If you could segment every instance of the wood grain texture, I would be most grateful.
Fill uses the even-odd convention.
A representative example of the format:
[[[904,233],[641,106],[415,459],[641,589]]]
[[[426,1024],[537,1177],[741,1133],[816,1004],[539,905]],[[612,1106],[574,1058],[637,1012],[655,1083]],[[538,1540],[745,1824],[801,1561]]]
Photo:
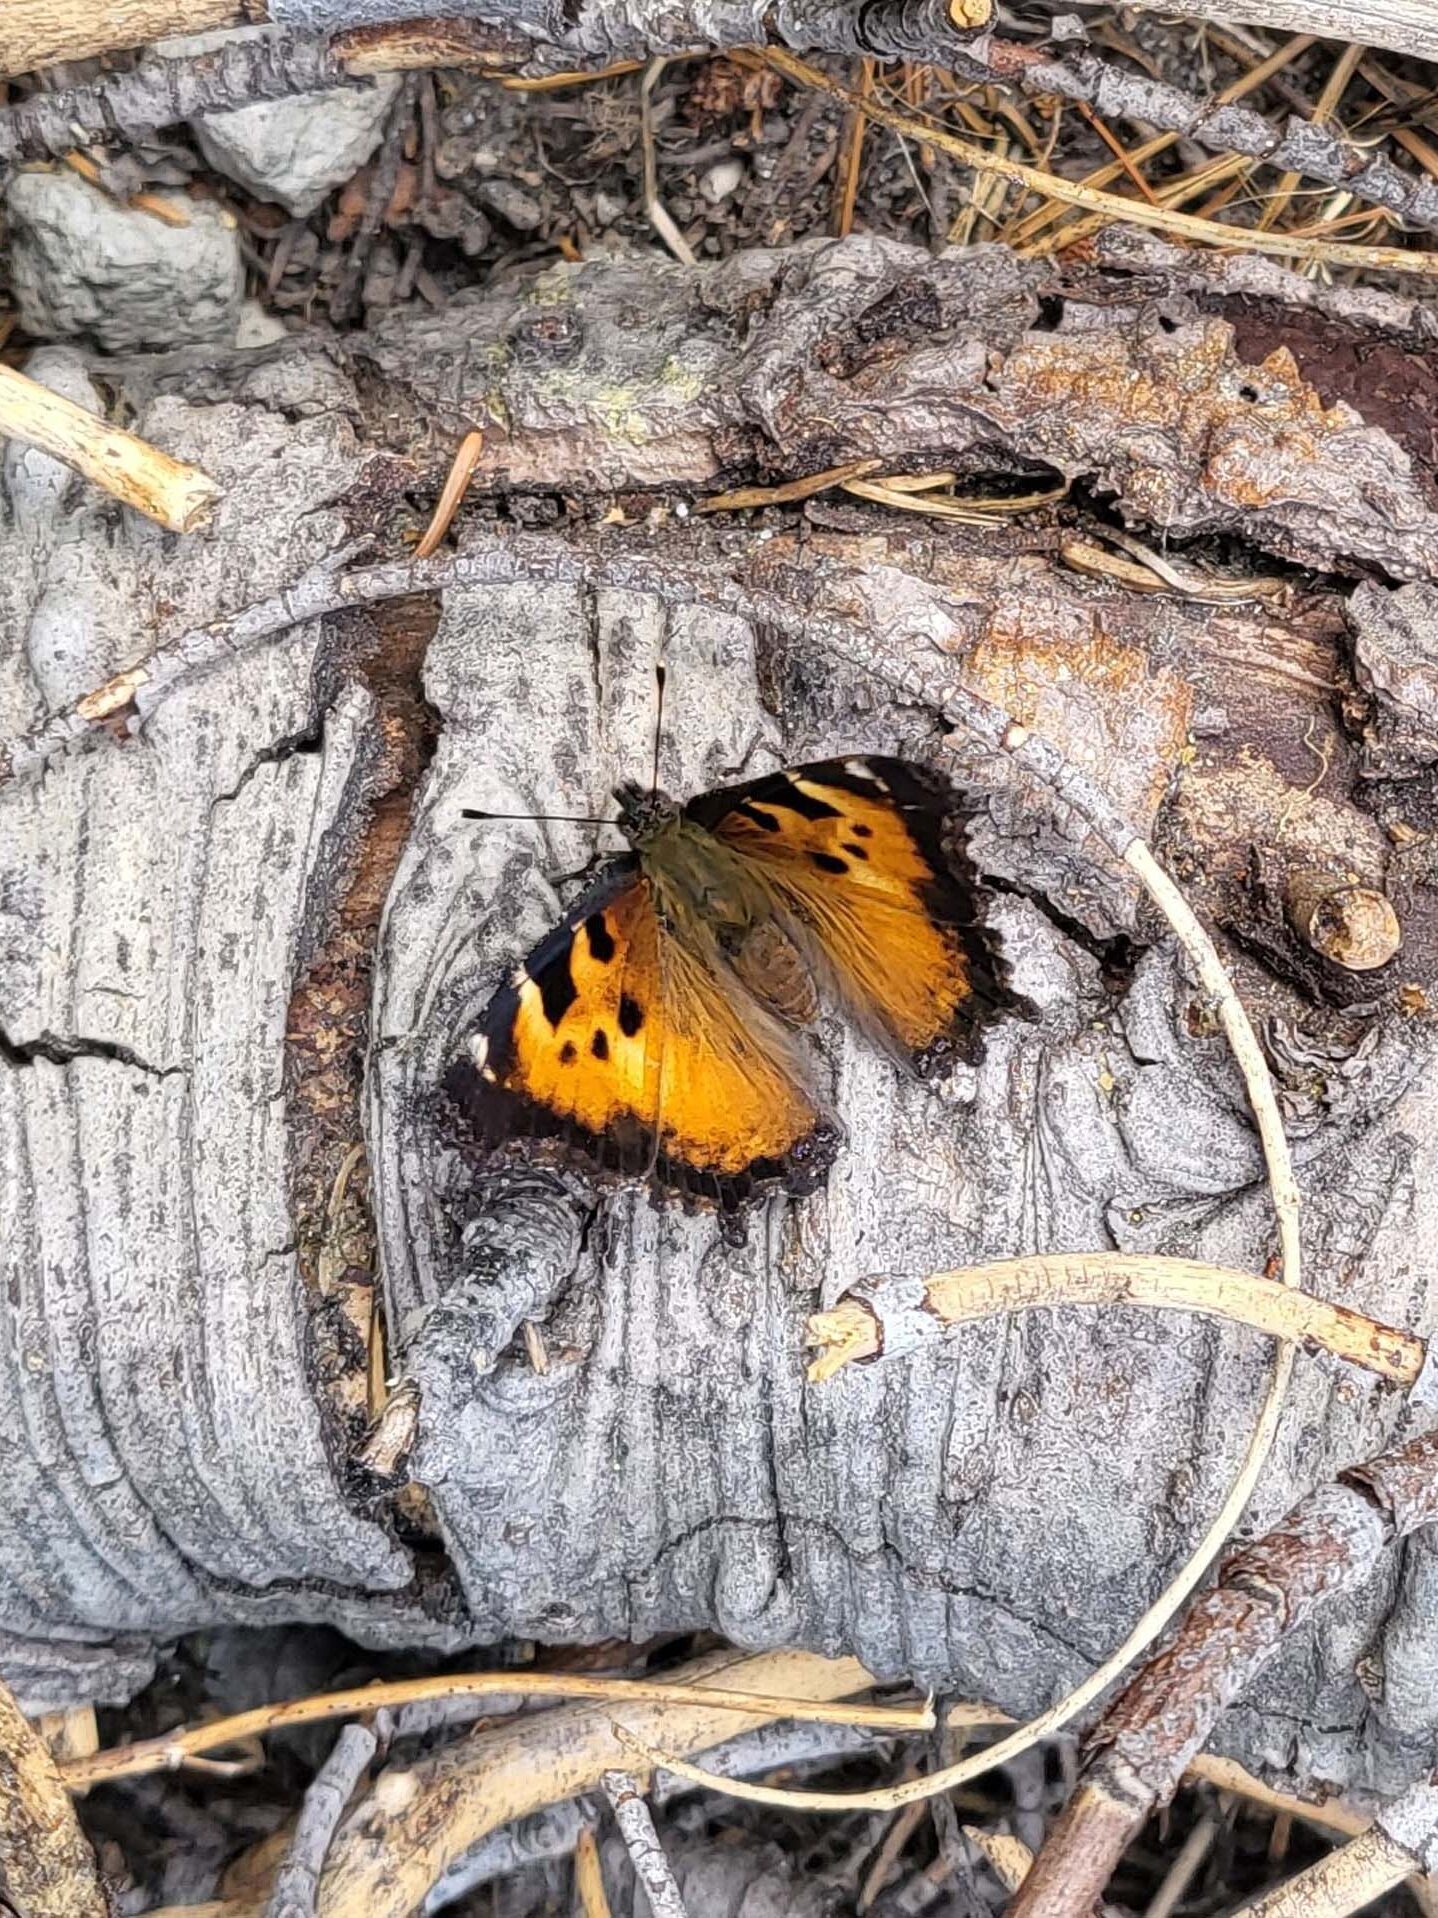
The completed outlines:
[[[249,13],[242,0],[110,0],[100,9],[83,0],[7,0],[0,22],[0,74],[10,76],[66,60],[78,60],[121,48],[138,47],[169,34],[193,32],[243,21]]]
[[[120,1634],[165,1635],[208,1621],[325,1616],[362,1632],[412,1572],[383,1530],[344,1505],[309,1369],[306,1303],[298,1287],[288,1190],[284,1042],[289,995],[325,924],[377,748],[368,694],[323,681],[323,630],[310,626],[164,702],[136,741],[72,760],[0,800],[0,1216],[4,1216],[0,1427],[4,1631],[49,1645],[50,1678],[34,1649],[15,1671],[29,1698],[113,1690],[93,1647]],[[213,537],[181,568],[153,529],[19,453],[9,459],[4,693],[19,711],[117,661],[147,622],[237,602],[343,532],[329,501],[354,473],[354,450],[337,421],[295,429],[239,405],[202,412],[161,400],[146,415],[146,429],[168,447],[203,450],[235,490]]]

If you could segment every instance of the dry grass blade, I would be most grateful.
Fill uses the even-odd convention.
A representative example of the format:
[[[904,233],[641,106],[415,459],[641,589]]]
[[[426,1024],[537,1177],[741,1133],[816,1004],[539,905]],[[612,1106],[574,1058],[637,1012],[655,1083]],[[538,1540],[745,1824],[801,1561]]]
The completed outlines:
[[[1147,226],[1205,245],[1382,272],[1397,271],[1438,278],[1438,253],[1393,247],[1366,247],[1233,227],[1093,189],[1008,158],[1002,158],[952,134],[892,108],[876,98],[866,104],[870,117],[894,132],[931,145],[978,172],[999,175],[1045,197],[1098,213],[1110,220]],[[796,83],[818,89],[854,105],[855,97],[847,86],[784,51],[770,47],[758,57]]]
[[[1260,87],[1314,44],[1314,36],[1304,34],[1290,39],[1238,80],[1214,95],[1214,106],[1234,103]],[[1046,226],[1065,217],[1066,206],[1054,201],[1048,201],[1018,222],[1006,237],[1014,246],[1020,246],[1036,237]],[[1136,166],[1141,166],[1179,143],[1180,134],[1170,132],[1156,135],[1128,153],[1129,161]],[[1122,175],[1124,168],[1116,161],[1087,175],[1082,184],[1093,189],[1103,188]]]
[[[1102,535],[1132,557],[1127,560],[1116,558],[1088,539],[1069,539],[1060,550],[1062,558],[1072,569],[1088,576],[1112,578],[1132,590],[1173,593],[1197,603],[1222,604],[1282,598],[1289,590],[1287,582],[1278,577],[1257,576],[1231,580],[1180,564],[1116,529],[1102,529]]]
[[[707,497],[695,503],[695,511],[706,512],[753,509],[802,501],[879,469],[883,463],[874,457],[855,460],[791,481],[771,486],[755,486],[743,487]]]
[[[508,75],[497,78],[497,83],[507,90],[519,92],[549,92],[584,85],[641,71],[647,65],[643,60],[623,59],[597,69],[585,70],[570,70],[531,78]]]
[[[689,244],[660,200],[658,190],[657,157],[654,137],[652,91],[669,64],[668,58],[658,57],[649,62],[640,85],[641,129],[643,166],[644,207],[649,220],[673,255],[688,267],[697,266],[698,262]]]
[[[843,482],[843,490],[857,497],[892,508],[977,525],[991,525],[995,519],[1016,515],[1061,500],[1067,493],[1067,485],[1022,496],[962,499],[941,493],[927,486],[893,481],[849,479]],[[952,476],[936,476],[946,481]]]
[[[851,111],[844,133],[843,154],[838,183],[838,197],[834,219],[834,231],[837,237],[846,237],[851,231],[862,167],[867,121],[865,103],[873,91],[874,61],[865,58],[861,63],[857,103]]]

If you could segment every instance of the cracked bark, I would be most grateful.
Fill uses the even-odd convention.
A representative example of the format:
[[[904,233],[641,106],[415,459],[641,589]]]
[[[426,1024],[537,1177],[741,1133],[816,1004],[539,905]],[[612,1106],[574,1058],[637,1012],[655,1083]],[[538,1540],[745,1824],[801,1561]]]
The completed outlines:
[[[162,643],[133,737],[27,762],[0,796],[0,1002],[13,1059],[1,1076],[0,1194],[20,1228],[7,1239],[4,1538],[39,1524],[38,1563],[0,1565],[0,1660],[35,1700],[133,1682],[134,1644],[206,1620],[322,1616],[374,1637],[571,1640],[707,1625],[748,1646],[805,1643],[1027,1712],[1086,1669],[1184,1551],[1226,1485],[1267,1361],[1242,1333],[1132,1314],[1036,1314],[812,1389],[802,1382],[802,1321],[878,1261],[912,1274],[1007,1254],[1109,1244],[1261,1267],[1270,1249],[1254,1139],[1226,1055],[1122,874],[1052,798],[944,720],[957,687],[993,697],[1056,741],[1160,847],[1209,921],[1233,934],[1242,990],[1268,1031],[1296,1143],[1314,1288],[1421,1333],[1432,1331],[1438,1117],[1428,1026],[1399,1008],[1438,989],[1423,682],[1412,675],[1423,610],[1383,581],[1428,571],[1438,540],[1423,456],[1301,370],[1325,328],[1430,352],[1399,304],[1351,319],[1280,275],[1175,274],[1151,248],[1062,282],[988,251],[953,261],[864,240],[729,264],[730,279],[619,262],[378,330],[336,364],[303,347],[228,365],[120,369],[143,431],[226,485],[221,524],[177,565],[157,535],[12,459],[0,688],[4,738],[47,738],[43,720],[132,658],[137,630]],[[939,1093],[907,1084],[834,1023],[817,1042],[850,1138],[824,1195],[760,1213],[736,1248],[712,1224],[539,1172],[476,1183],[443,1125],[432,1090],[496,977],[539,934],[594,845],[584,828],[463,822],[461,810],[585,811],[622,775],[647,776],[654,662],[669,663],[662,778],[678,791],[832,749],[896,749],[949,767],[976,791],[971,851],[999,888],[990,916],[1040,1017],[996,1033],[984,1062]],[[285,1076],[292,993],[326,945],[386,762],[363,644],[334,579],[258,614],[380,511],[389,534],[476,416],[504,412],[478,494],[622,491],[633,508],[860,457],[1019,472],[1037,459],[1105,488],[1141,537],[1201,536],[1191,559],[1286,577],[1285,599],[1222,607],[1142,594],[1063,566],[1064,521],[934,532],[836,496],[772,518],[598,528],[599,509],[542,538],[480,529],[468,555],[385,573],[384,592],[445,587],[422,684],[440,731],[383,880],[365,1115],[393,1372],[410,1378],[404,1458],[444,1534],[454,1587],[417,1594],[371,1477],[363,1510],[348,1503],[358,1442],[315,1353],[287,1160],[314,1147]],[[1421,1631],[1431,1560],[1414,1549],[1270,1671],[1225,1732],[1244,1758],[1384,1789],[1433,1760],[1438,1674]],[[1254,845],[1279,869],[1335,861],[1393,898],[1405,943],[1362,1007],[1342,1000],[1254,877]],[[1370,1382],[1304,1360],[1256,1525],[1388,1434],[1397,1408]],[[1288,360],[1247,356],[1243,329],[1287,293]],[[45,1056],[74,1035],[182,1069],[160,1083],[117,1056]],[[542,1317],[551,1369],[534,1374],[515,1329]],[[325,1362],[351,1381],[361,1357],[340,1337]],[[325,1146],[358,1138],[358,1111],[339,1109]],[[127,1634],[103,1678],[97,1648]]]

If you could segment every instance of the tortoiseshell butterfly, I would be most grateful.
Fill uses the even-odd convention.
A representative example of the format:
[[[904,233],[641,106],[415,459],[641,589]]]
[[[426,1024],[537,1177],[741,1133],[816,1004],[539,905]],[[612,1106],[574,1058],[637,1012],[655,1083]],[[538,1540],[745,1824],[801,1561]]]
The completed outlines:
[[[985,1022],[1027,1009],[1009,990],[992,940],[979,923],[980,893],[953,832],[961,821],[956,793],[932,772],[894,757],[853,756],[813,763],[701,794],[684,804],[629,783],[614,792],[630,853],[613,861],[494,996],[446,1078],[447,1090],[481,1149],[572,1152],[596,1170],[650,1180],[655,1188],[732,1213],[770,1189],[802,1194],[820,1184],[842,1140],[794,1034],[817,1016],[822,992],[921,1077],[976,1054]]]

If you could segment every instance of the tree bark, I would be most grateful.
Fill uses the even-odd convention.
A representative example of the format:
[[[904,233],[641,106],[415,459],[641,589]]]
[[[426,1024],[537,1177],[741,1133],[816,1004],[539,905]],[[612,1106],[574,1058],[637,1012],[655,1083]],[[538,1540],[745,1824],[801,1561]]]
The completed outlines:
[[[811,246],[690,274],[654,261],[594,264],[378,328],[331,357],[299,343],[230,363],[113,367],[142,435],[223,486],[215,531],[179,550],[33,453],[9,456],[0,733],[18,738],[148,647],[226,620],[370,529],[391,545],[473,425],[490,428],[468,520],[478,560],[441,601],[333,611],[145,690],[136,736],[93,740],[0,790],[0,1186],[7,1212],[0,1552],[0,1658],[35,1704],[133,1687],[136,1648],[207,1621],[322,1617],[381,1642],[568,1641],[711,1626],[747,1648],[801,1644],[1028,1713],[1094,1664],[1190,1546],[1230,1478],[1269,1363],[1260,1339],[1195,1320],[1060,1311],[966,1328],[949,1343],[807,1386],[799,1338],[807,1314],[877,1267],[915,1276],[1004,1255],[1110,1246],[1261,1268],[1272,1247],[1256,1144],[1230,1061],[1131,882],[1041,787],[950,731],[941,713],[957,685],[992,697],[1065,750],[1157,847],[1213,927],[1267,1036],[1299,1162],[1312,1289],[1423,1335],[1433,1330],[1438,1128],[1425,1002],[1438,988],[1438,936],[1425,836],[1438,737],[1426,700],[1438,491],[1419,411],[1369,389],[1385,354],[1403,355],[1411,397],[1438,374],[1412,309],[1121,237],[1066,279],[990,250],[942,259],[868,239]],[[906,1082],[838,1023],[818,1043],[849,1138],[824,1193],[758,1213],[738,1247],[714,1223],[544,1171],[476,1178],[435,1089],[493,984],[549,925],[595,841],[578,826],[465,822],[461,812],[589,812],[621,776],[648,777],[656,660],[669,667],[660,778],[677,792],[831,751],[898,750],[961,777],[977,796],[969,849],[998,889],[988,915],[1038,1016],[996,1029],[982,1063],[939,1091]],[[1296,1775],[1386,1789],[1433,1763],[1438,1674],[1424,1630],[1434,1558],[1422,1540],[1280,1662],[1224,1729],[1231,1750]],[[993,530],[928,523],[836,492],[763,518],[691,516],[697,496],[868,458],[894,469],[1070,481],[1069,504]],[[1381,1387],[1326,1360],[1303,1360],[1254,1525],[1387,1437],[1399,1408]],[[1397,958],[1360,976],[1317,954],[1290,922],[1286,877],[1328,866],[1389,899],[1402,933]],[[387,1477],[363,1471],[377,1245],[391,1377],[409,1380],[413,1442]],[[404,1472],[442,1536],[449,1570],[413,1558],[387,1526]],[[1079,552],[1132,531],[1168,571],[1093,567]],[[494,500],[549,534],[480,530]],[[535,1372],[518,1329],[542,1320],[549,1369]],[[28,369],[76,380],[73,354]]]

